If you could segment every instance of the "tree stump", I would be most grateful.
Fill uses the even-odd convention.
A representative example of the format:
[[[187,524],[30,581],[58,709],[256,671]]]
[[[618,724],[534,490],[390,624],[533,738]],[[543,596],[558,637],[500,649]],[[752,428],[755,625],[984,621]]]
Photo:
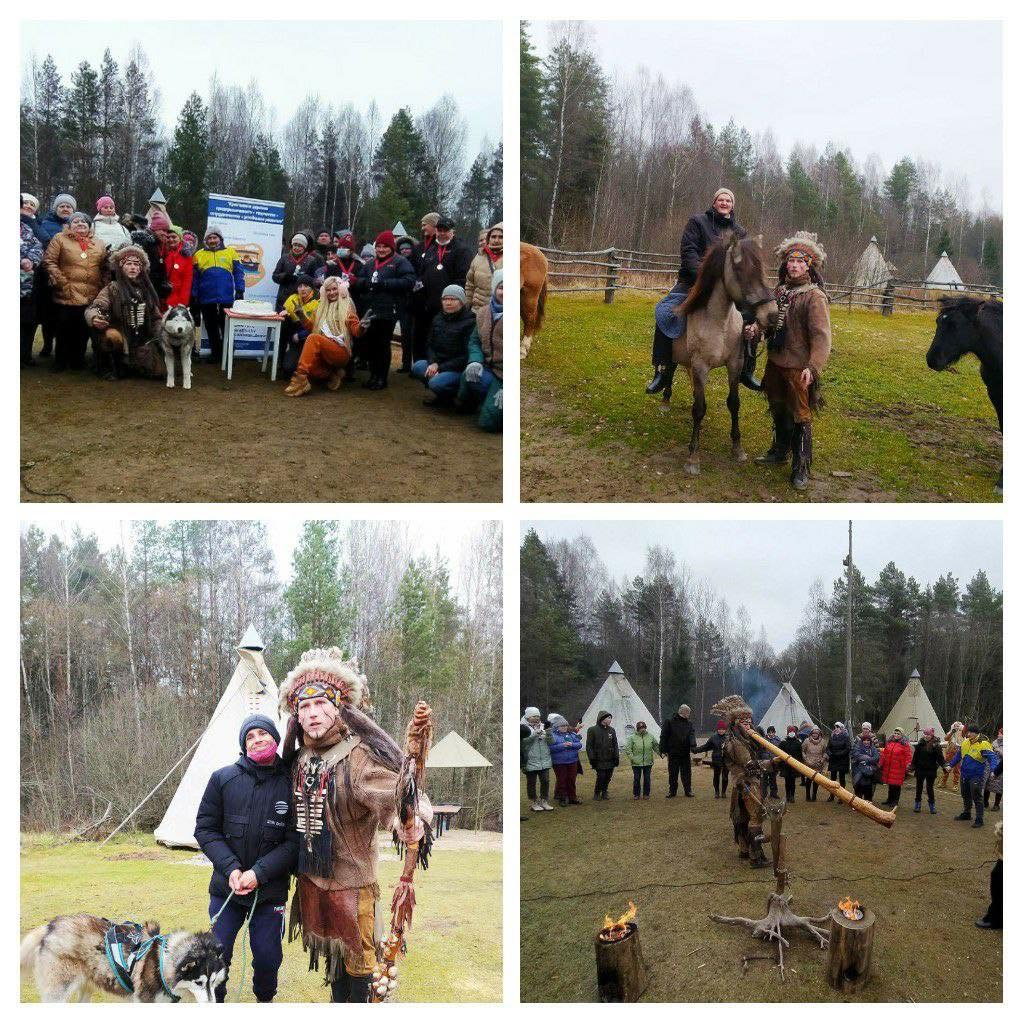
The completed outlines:
[[[848,919],[836,906],[831,912],[828,954],[826,962],[826,977],[831,987],[843,993],[853,993],[862,989],[869,978],[876,920],[871,909],[862,908],[864,917],[858,921]]]
[[[648,978],[640,943],[638,928],[630,923],[626,935],[620,940],[610,941],[599,934],[595,939],[595,951],[599,997],[601,1002],[610,1003],[637,1002],[647,986]]]

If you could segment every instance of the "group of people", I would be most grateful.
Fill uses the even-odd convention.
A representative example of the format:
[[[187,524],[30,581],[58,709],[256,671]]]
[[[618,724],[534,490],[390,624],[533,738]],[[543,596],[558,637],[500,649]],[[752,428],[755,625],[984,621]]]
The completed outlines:
[[[378,391],[388,387],[396,328],[401,338],[402,356],[398,373],[410,373],[430,391],[425,404],[477,415],[479,427],[496,433],[503,425],[503,226],[499,222],[482,232],[474,251],[457,237],[452,219],[431,212],[422,218],[420,241],[385,230],[359,252],[352,231],[296,232],[271,274],[278,287],[275,310],[283,315],[281,365],[289,382],[285,393],[296,398],[310,393],[319,381],[332,391],[353,380],[359,366],[369,372],[363,386]],[[188,307],[195,322],[205,326],[213,363],[222,361],[226,311],[246,295],[245,265],[221,228],[211,223],[202,239],[174,225],[161,204],[145,216],[120,216],[110,195],[98,198],[93,216],[79,209],[73,195],[60,193],[44,216],[35,196],[21,192],[21,365],[33,366],[36,331],[42,330],[41,358],[52,357],[51,370],[82,369],[91,338],[96,372],[109,380],[132,374],[157,377],[164,373],[156,336],[163,314],[176,305]]]

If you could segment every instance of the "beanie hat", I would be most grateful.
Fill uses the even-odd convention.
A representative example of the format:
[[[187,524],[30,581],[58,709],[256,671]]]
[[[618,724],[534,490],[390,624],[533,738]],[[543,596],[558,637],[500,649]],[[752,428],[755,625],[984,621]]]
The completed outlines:
[[[796,726],[790,725],[787,729],[787,736],[792,735],[796,735],[797,731]]]
[[[421,218],[421,226],[426,225],[436,227],[440,219],[440,215],[436,212],[430,212]]]
[[[686,704],[681,704],[678,709],[678,713],[680,717],[689,718],[691,713],[690,707]]]
[[[373,245],[385,245],[393,251],[397,248],[393,231],[389,230],[384,230],[378,234]]]
[[[74,197],[66,193],[61,193],[56,196],[53,202],[53,208],[56,209],[56,207],[62,203],[67,203],[71,205],[73,209],[77,209],[77,203]]]
[[[168,216],[160,210],[155,210],[150,217],[149,222],[150,228],[155,231],[158,230],[166,230],[170,225],[170,221]]]
[[[105,195],[98,198],[96,202],[96,207],[97,213],[103,206],[110,205],[115,205],[112,197]]]
[[[720,187],[714,194],[712,202],[715,202],[720,196],[725,195],[729,197],[735,205],[735,197],[733,192],[729,189],[725,187]]]
[[[866,722],[862,722],[861,729],[866,730],[870,732],[872,728],[872,724],[868,721],[864,721]]]
[[[456,298],[465,306],[467,299],[465,291],[462,287],[456,284],[449,284],[442,292],[442,299],[447,298]]]
[[[353,233],[349,230],[345,230],[335,234],[334,238],[338,241],[338,246],[342,248],[355,249],[355,242]]]
[[[523,716],[524,719],[528,719],[532,717],[540,717],[540,712],[537,707],[529,706],[524,709]]]
[[[492,297],[496,295],[497,288],[503,281],[503,270],[501,269],[495,271],[492,277],[491,288]]]
[[[223,229],[216,225],[210,224],[207,229],[204,236],[204,240],[212,234],[220,238],[222,244],[225,240]]]
[[[92,219],[83,211],[75,211],[68,219],[68,224],[70,224],[77,220],[81,220],[91,227],[92,225]]]
[[[303,232],[298,232],[293,235],[289,243],[293,246],[297,242],[305,248],[308,247],[308,238]]]
[[[39,200],[34,195],[22,192],[21,195],[21,205],[31,205],[37,212],[39,208]]]
[[[241,752],[245,753],[245,742],[248,732],[255,728],[263,729],[273,737],[276,743],[280,743],[281,738],[277,726],[271,718],[263,714],[254,714],[247,717],[242,723],[239,734],[239,743]]]
[[[610,719],[613,717],[611,713],[606,711],[601,711],[598,715],[597,721],[599,725],[606,719]]]

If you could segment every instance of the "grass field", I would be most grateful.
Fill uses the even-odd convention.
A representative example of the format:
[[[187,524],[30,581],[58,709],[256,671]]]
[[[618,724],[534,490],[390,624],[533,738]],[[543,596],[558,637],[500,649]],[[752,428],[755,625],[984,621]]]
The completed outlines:
[[[650,351],[656,295],[620,296],[608,306],[594,296],[555,296],[550,300],[545,324],[522,367],[522,498],[528,501],[993,501],[1002,455],[1001,436],[973,356],[963,359],[958,373],[930,372],[924,358],[934,331],[935,313],[882,315],[833,307],[833,349],[823,385],[827,405],[815,423],[813,481],[803,497],[788,487],[788,470],[756,466],[751,459],[770,445],[771,424],[763,397],[742,387],[740,422],[749,463],[731,461],[725,371],[712,371],[708,389],[708,410],[702,433],[702,473],[696,480],[683,472],[691,425],[691,392],[685,373],[678,373],[670,412],[661,413],[658,399],[643,394],[651,374]],[[765,365],[761,351],[758,376]]]
[[[439,840],[427,872],[418,876],[416,914],[409,940],[409,956],[400,964],[399,1002],[499,1002],[502,995],[501,858],[500,835],[454,831]],[[59,914],[86,911],[117,920],[158,919],[164,931],[207,928],[209,867],[194,864],[195,850],[170,850],[156,844],[150,834],[114,838],[105,848],[89,842],[55,846],[50,838],[23,835],[21,847],[21,935]],[[327,1003],[329,995],[319,976],[307,972],[307,958],[298,939],[285,947],[277,1001]],[[381,846],[380,884],[387,899],[401,869],[393,850]],[[228,1001],[236,1001],[242,952],[240,935],[235,951],[235,963],[228,986]],[[38,1001],[33,981],[22,976],[21,1001]],[[251,1002],[251,958],[242,1002]]]
[[[580,777],[583,804],[547,813],[531,813],[524,797],[521,848],[521,996],[524,1001],[595,1001],[597,995],[593,940],[607,912],[617,917],[635,899],[642,946],[651,976],[643,1001],[705,1002],[710,1001],[844,1001],[824,980],[824,953],[810,937],[792,937],[786,956],[786,986],[770,962],[754,962],[743,975],[739,959],[745,953],[769,952],[744,929],[710,922],[709,913],[761,918],[772,883],[770,869],[754,871],[737,858],[726,801],[714,801],[709,768],[694,768],[694,799],[666,800],[666,762],[657,761],[650,801],[633,802],[629,767],[616,770],[608,802],[591,802],[592,772]],[[991,813],[980,830],[952,819],[960,809],[959,795],[937,793],[938,815],[914,814],[905,788],[896,824],[889,831],[837,803],[807,802],[799,786],[796,804],[789,805],[784,821],[795,913],[818,917],[846,895],[860,899],[877,917],[871,978],[856,1002],[999,1001],[1002,993],[1002,933],[978,930],[973,924],[989,904],[988,881],[994,855],[993,825],[1001,816]]]

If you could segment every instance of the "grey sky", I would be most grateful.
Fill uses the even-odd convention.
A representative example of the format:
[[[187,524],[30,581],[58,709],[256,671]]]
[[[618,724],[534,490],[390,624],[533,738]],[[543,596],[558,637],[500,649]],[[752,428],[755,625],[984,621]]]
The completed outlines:
[[[859,163],[875,152],[887,169],[903,155],[938,162],[948,178],[963,175],[970,180],[976,209],[983,189],[988,188],[992,209],[1002,205],[1002,43],[1000,22],[945,21],[659,22],[594,21],[595,44],[605,71],[627,77],[641,64],[671,81],[688,83],[706,117],[718,127],[732,118],[753,132],[771,128],[785,160],[794,142],[847,145]],[[530,23],[535,45],[544,53],[549,42],[546,24]]]
[[[385,124],[401,106],[411,106],[415,117],[447,92],[453,95],[468,126],[466,167],[476,155],[485,136],[493,147],[501,138],[501,23],[497,21],[393,21],[381,22],[329,21],[310,10],[305,17],[292,21],[22,22],[22,62],[34,50],[41,61],[49,52],[65,77],[84,59],[97,66],[107,46],[121,65],[135,42],[140,44],[151,62],[154,81],[161,91],[163,125],[171,132],[187,96],[194,90],[205,96],[210,76],[215,70],[223,83],[245,87],[255,78],[268,105],[274,108],[279,129],[309,92],[336,107],[350,101],[362,112],[375,97]]]
[[[544,542],[589,534],[611,575],[617,579],[642,573],[647,547],[658,543],[671,549],[693,578],[707,577],[735,611],[741,603],[748,609],[755,634],[763,623],[770,643],[779,651],[791,641],[814,578],[821,576],[828,594],[833,580],[844,571],[842,561],[847,551],[847,521],[690,521],[676,522],[610,521],[522,522],[521,538],[532,526]],[[889,561],[923,585],[950,571],[964,584],[981,568],[997,590],[1003,588],[1001,523],[993,521],[854,521],[854,562],[871,583]]]

